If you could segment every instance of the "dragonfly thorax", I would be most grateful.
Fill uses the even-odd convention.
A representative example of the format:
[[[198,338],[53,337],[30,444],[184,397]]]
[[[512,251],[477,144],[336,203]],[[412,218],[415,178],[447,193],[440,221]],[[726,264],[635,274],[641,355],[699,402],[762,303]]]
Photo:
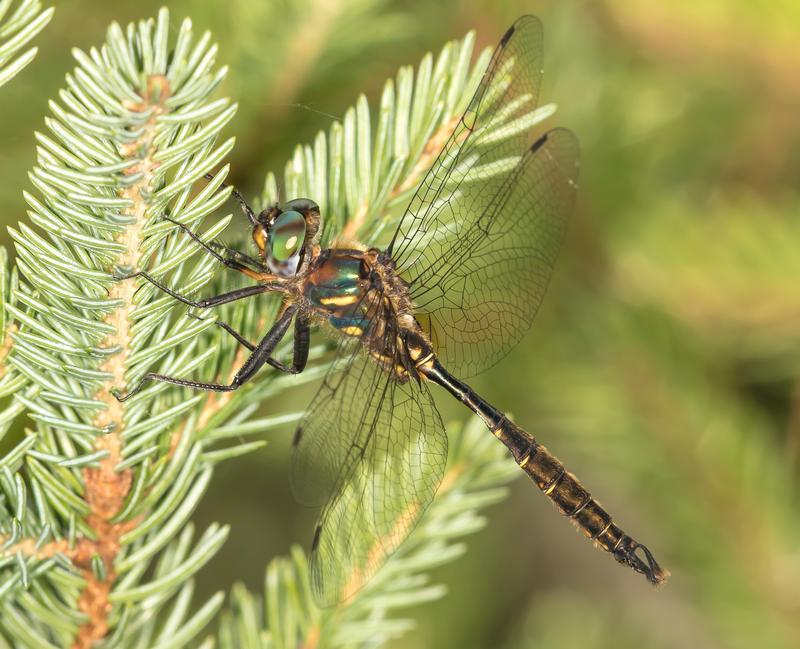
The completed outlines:
[[[321,252],[311,265],[304,281],[304,297],[312,313],[329,324],[338,334],[353,338],[360,338],[369,353],[386,369],[393,372],[399,380],[406,381],[414,371],[417,360],[431,354],[431,348],[414,317],[407,284],[394,271],[394,265],[388,257],[376,249],[363,250],[353,249],[329,249]]]
[[[332,250],[322,251],[313,263],[305,280],[304,293],[310,307],[316,314],[324,318],[336,329],[346,335],[361,336],[368,324],[364,307],[364,302],[370,288],[369,268],[357,250]]]

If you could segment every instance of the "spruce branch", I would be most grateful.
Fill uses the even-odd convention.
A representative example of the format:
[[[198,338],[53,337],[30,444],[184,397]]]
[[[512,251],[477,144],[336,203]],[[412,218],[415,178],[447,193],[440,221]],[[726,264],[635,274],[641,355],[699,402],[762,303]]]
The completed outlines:
[[[29,64],[36,56],[38,50],[35,46],[19,54],[50,21],[54,12],[53,8],[43,9],[40,0],[24,0],[11,12],[13,0],[0,0],[0,87],[8,82]],[[0,414],[0,440],[5,435],[15,418],[24,411],[24,407],[20,402],[6,399],[28,385],[25,377],[10,371],[6,364],[6,359],[13,344],[13,335],[18,327],[11,316],[15,307],[17,278],[17,270],[10,268],[7,251],[0,246],[0,398],[7,401]]]
[[[53,8],[43,9],[40,0],[24,0],[9,14],[14,0],[0,0],[0,87],[8,82],[29,64],[35,57],[38,51],[35,46],[20,53],[31,41],[50,21],[54,12]]]
[[[125,406],[112,395],[154,365],[174,372],[191,372],[215,353],[214,336],[199,336],[214,323],[187,318],[170,300],[115,276],[139,267],[197,289],[210,280],[214,266],[205,258],[186,265],[196,248],[160,218],[165,214],[192,226],[222,203],[229,193],[220,187],[227,168],[194,197],[193,184],[228,155],[234,140],[217,141],[219,132],[235,113],[235,104],[212,97],[225,72],[212,67],[216,49],[206,37],[194,42],[190,21],[184,21],[174,43],[169,42],[169,16],[163,10],[156,19],[123,28],[112,24],[104,47],[74,54],[78,63],[46,122],[49,132],[36,134],[38,162],[30,177],[37,193],[26,193],[32,227],[23,223],[10,231],[17,247],[20,283],[15,292],[19,306],[5,305],[18,323],[7,364],[30,382],[34,391],[15,395],[37,425],[4,460],[3,617],[5,632],[23,646],[91,646],[101,640],[124,637],[129,646],[149,646],[160,637],[167,647],[177,638],[191,639],[222,603],[219,593],[190,618],[186,602],[192,590],[191,576],[211,558],[227,536],[227,528],[215,525],[197,537],[186,520],[207,486],[211,470],[193,426],[207,401],[202,394],[186,400],[173,392],[149,390]],[[227,226],[227,217],[209,227],[211,237]],[[166,620],[175,634],[153,635]],[[56,622],[41,613],[54,608],[63,612]]]
[[[0,247],[0,398],[5,402],[0,414],[0,440],[4,437],[15,418],[25,410],[24,405],[18,401],[9,398],[27,387],[28,381],[23,375],[16,373],[8,365],[6,361],[14,342],[13,336],[17,330],[17,325],[13,318],[17,295],[18,275],[16,269],[10,267],[7,251],[4,247]],[[29,397],[35,392],[35,388],[30,388]]]
[[[186,295],[230,285],[231,277],[214,278],[216,263],[164,216],[196,230],[208,241],[224,232],[232,217],[212,217],[229,197],[224,164],[207,184],[201,178],[221,165],[233,149],[233,140],[219,138],[237,106],[213,95],[226,71],[214,67],[216,49],[207,34],[195,40],[188,19],[170,42],[168,13],[163,9],[155,19],[126,27],[112,25],[102,48],[74,52],[77,63],[46,122],[47,132],[36,134],[38,162],[30,177],[36,192],[26,192],[30,221],[10,230],[17,249],[16,269],[1,276],[9,353],[0,391],[15,396],[0,425],[24,410],[34,423],[20,443],[0,460],[0,555],[2,631],[20,646],[180,647],[192,643],[222,604],[221,592],[200,604],[193,603],[193,577],[214,555],[227,536],[227,527],[216,524],[197,534],[188,519],[204,495],[217,463],[251,451],[264,443],[247,437],[299,419],[299,413],[257,415],[259,402],[292,386],[317,379],[325,370],[323,346],[312,348],[310,368],[295,378],[268,371],[232,394],[197,393],[161,383],[151,384],[122,405],[115,397],[149,372],[224,381],[243,361],[242,347],[213,324],[220,316],[252,340],[274,320],[278,301],[245,301],[199,317],[148,283],[119,278],[142,268]],[[376,119],[364,97],[311,146],[298,146],[285,171],[282,198],[311,196],[322,206],[326,240],[356,238],[379,246],[470,98],[489,57],[485,51],[471,68],[473,35],[423,59],[416,72],[407,67],[385,85]],[[387,610],[441,596],[441,588],[428,586],[425,571],[462,550],[448,541],[480,527],[476,510],[500,497],[510,463],[490,436],[491,453],[478,443],[453,444],[455,458],[440,501],[409,543],[358,597],[331,616],[314,613],[308,626],[294,628],[285,621],[303,615],[310,600],[293,599],[292,608],[269,618],[276,638],[298,633],[313,646],[314,637],[354,637],[379,641],[399,635],[410,623],[385,618]],[[275,175],[266,178],[261,203],[281,198]],[[305,561],[296,552],[292,580],[302,584]],[[533,111],[527,127],[551,114],[552,106]],[[282,356],[291,344],[288,340],[276,352]]]
[[[224,614],[219,633],[219,649],[249,649],[301,647],[305,649],[379,647],[414,628],[413,620],[395,616],[403,608],[433,601],[443,596],[447,590],[442,586],[431,583],[428,571],[458,558],[467,550],[462,538],[482,529],[487,522],[478,511],[503,499],[506,494],[505,483],[516,478],[519,470],[503,449],[487,434],[480,421],[474,417],[465,427],[450,426],[451,451],[447,471],[434,503],[421,523],[384,567],[364,589],[334,609],[318,609],[312,596],[306,556],[300,548],[294,548],[290,557],[274,559],[266,569],[263,597],[253,595],[240,583],[232,591],[232,608]]]

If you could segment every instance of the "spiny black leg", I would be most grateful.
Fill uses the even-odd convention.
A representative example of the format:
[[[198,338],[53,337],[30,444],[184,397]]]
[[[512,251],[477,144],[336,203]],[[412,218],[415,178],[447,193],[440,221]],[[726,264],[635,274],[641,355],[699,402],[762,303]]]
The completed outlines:
[[[233,337],[242,345],[251,351],[255,351],[256,346],[250,342],[240,334],[230,325],[223,321],[218,320],[214,323],[220,327]]]
[[[293,356],[292,365],[288,366],[280,361],[271,358],[267,361],[271,366],[285,373],[295,375],[301,373],[305,368],[307,363],[310,343],[310,327],[307,319],[302,316],[298,315],[295,321],[295,329],[293,347]]]
[[[300,327],[300,316],[296,319],[294,349],[294,358],[292,368],[274,358],[270,358],[266,361],[270,366],[282,372],[290,374],[297,374],[303,371],[307,360],[308,352],[308,335],[306,335],[305,352],[300,351],[300,357],[298,354],[299,345],[298,330]],[[256,345],[253,344],[237,331],[229,324],[220,320],[215,320],[215,324],[224,330],[250,351],[255,351]],[[188,312],[188,316],[202,321],[203,318]],[[306,331],[308,331],[308,325],[305,323]]]
[[[264,269],[265,267],[260,261],[243,253],[242,252],[219,243],[211,241],[213,242],[206,242],[208,246],[218,251],[222,251],[229,256],[230,259],[236,260],[245,263],[249,262],[258,265],[259,269]]]
[[[214,249],[213,245],[205,241],[185,225],[165,215],[163,219],[177,226],[204,249],[209,254],[226,266],[235,270],[241,270],[243,265],[250,265],[252,270],[262,271],[266,271],[266,268],[262,266],[260,262],[238,251],[221,246],[231,257],[225,257],[221,255]],[[232,259],[235,255],[238,259]]]
[[[265,364],[269,361],[272,352],[284,336],[296,312],[296,307],[289,307],[274,324],[235,375],[230,384],[207,383],[188,380],[152,373],[146,374],[135,388],[122,397],[115,389],[112,393],[120,402],[124,402],[140,391],[146,381],[153,380],[160,381],[182,386],[211,391],[226,392],[235,390],[252,378],[255,373]]]
[[[272,358],[268,359],[267,363],[274,368],[289,374],[299,374],[305,369],[307,362],[310,343],[310,327],[307,318],[298,315],[295,321],[295,327],[293,347],[293,358],[292,365],[288,366],[280,361]],[[237,340],[242,345],[253,351],[256,347],[247,340],[227,323],[217,320],[216,324],[222,328]]]
[[[165,293],[183,303],[196,308],[208,308],[224,304],[242,299],[259,294],[272,291],[279,290],[277,286],[268,284],[261,284],[248,286],[205,299],[197,301],[194,301],[176,292],[162,284],[157,280],[144,271],[137,272],[118,279],[123,280],[130,279],[141,276]]]
[[[222,187],[231,187],[231,194],[235,200],[239,203],[243,211],[253,225],[257,224],[257,219],[255,214],[241,194],[228,183],[223,182]],[[204,178],[208,180],[213,180],[214,176],[210,173],[204,175]]]
[[[245,347],[250,351],[254,351],[257,347],[237,331],[229,324],[220,320],[214,320],[214,324],[220,327],[239,342],[238,343]],[[196,320],[205,321],[206,319],[195,314],[190,311],[187,312],[187,316]]]
[[[302,315],[298,315],[295,321],[294,341],[293,360],[292,367],[287,369],[289,373],[296,374],[301,373],[305,368],[307,363],[310,343],[310,328],[308,319]]]

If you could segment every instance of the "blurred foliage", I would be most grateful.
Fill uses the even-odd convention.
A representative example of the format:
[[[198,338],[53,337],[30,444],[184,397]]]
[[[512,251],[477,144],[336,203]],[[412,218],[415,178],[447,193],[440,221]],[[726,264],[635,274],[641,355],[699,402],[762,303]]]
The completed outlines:
[[[251,196],[260,191],[266,170],[280,170],[294,143],[307,141],[365,91],[374,107],[383,79],[401,65],[474,27],[479,45],[491,45],[516,14],[537,13],[545,24],[546,50],[544,100],[559,103],[558,122],[576,130],[583,145],[582,186],[570,236],[535,329],[509,358],[474,383],[489,399],[508,409],[569,465],[633,535],[645,541],[674,575],[658,592],[587,547],[529,484],[518,480],[511,499],[493,510],[489,528],[471,540],[469,553],[437,575],[451,589],[447,599],[410,612],[420,626],[395,647],[632,647],[793,648],[800,645],[800,548],[797,505],[800,458],[800,318],[798,208],[800,18],[798,3],[731,0],[676,2],[469,0],[425,3],[402,0],[213,1],[201,3],[171,2],[173,16],[191,15],[199,31],[211,28],[231,69],[223,91],[242,106],[230,129],[239,139],[231,157],[233,181]],[[292,503],[285,475],[289,428],[274,438],[272,451],[222,466],[196,519],[201,528],[214,519],[232,523],[232,536],[197,587],[206,595],[236,578],[261,591],[262,565],[309,536],[313,517]],[[25,170],[33,165],[35,129],[40,129],[48,100],[72,64],[65,51],[98,43],[111,19],[123,22],[155,13],[159,2],[117,3],[64,0],[39,43],[40,54],[28,70],[1,91],[0,206],[6,226],[24,217]],[[281,406],[302,408],[309,391],[281,396]]]
[[[44,10],[39,0],[24,0],[15,6],[12,0],[0,0],[0,87],[8,82],[29,64],[36,56],[37,48],[33,47],[28,48],[31,41],[47,24],[52,17],[53,9],[49,8]]]

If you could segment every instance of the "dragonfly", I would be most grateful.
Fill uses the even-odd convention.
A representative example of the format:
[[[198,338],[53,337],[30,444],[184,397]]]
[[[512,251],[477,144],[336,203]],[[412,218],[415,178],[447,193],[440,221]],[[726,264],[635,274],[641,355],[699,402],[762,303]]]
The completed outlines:
[[[300,502],[323,507],[311,543],[310,576],[317,601],[325,607],[346,600],[362,588],[409,535],[431,503],[444,474],[449,440],[430,388],[441,388],[478,416],[545,496],[594,544],[656,585],[668,577],[647,547],[630,537],[553,453],[463,381],[501,360],[528,331],[546,291],[576,195],[580,148],[574,133],[559,127],[533,137],[531,115],[537,105],[542,72],[542,25],[536,17],[523,15],[502,36],[468,106],[411,199],[386,247],[377,248],[350,241],[325,247],[320,244],[321,208],[311,199],[295,199],[254,212],[238,192],[231,191],[249,219],[258,258],[209,245],[185,225],[172,221],[228,268],[243,274],[255,283],[203,300],[188,299],[142,270],[136,273],[186,305],[203,309],[261,294],[280,294],[283,302],[275,321],[257,345],[250,342],[225,322],[216,322],[251,352],[229,384],[204,382],[150,373],[121,400],[132,397],[148,381],[160,381],[204,390],[231,391],[248,382],[265,364],[286,373],[301,373],[307,363],[311,326],[321,325],[337,339],[336,356],[294,434],[291,464],[292,489]],[[292,363],[284,363],[271,356],[294,322]]]

